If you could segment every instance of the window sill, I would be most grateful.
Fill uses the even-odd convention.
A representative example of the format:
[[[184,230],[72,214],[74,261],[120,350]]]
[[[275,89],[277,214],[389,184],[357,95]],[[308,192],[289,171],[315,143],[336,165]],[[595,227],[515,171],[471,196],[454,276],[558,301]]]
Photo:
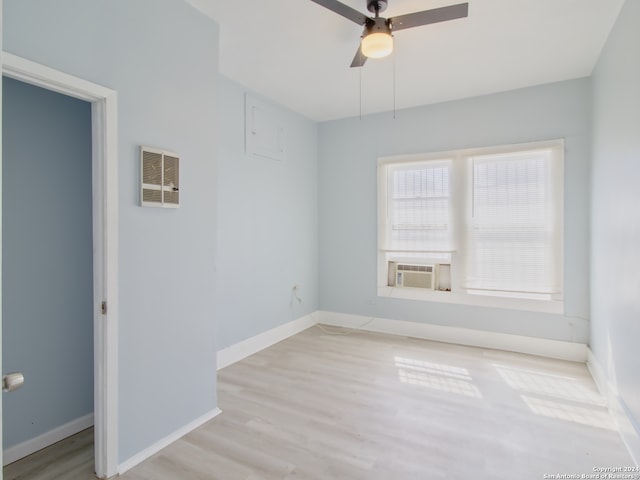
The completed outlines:
[[[378,297],[435,302],[508,309],[540,312],[545,313],[560,314],[564,314],[564,302],[560,301],[554,301],[511,298],[493,296],[479,295],[457,292],[438,291],[415,288],[402,288],[383,286],[378,288]]]

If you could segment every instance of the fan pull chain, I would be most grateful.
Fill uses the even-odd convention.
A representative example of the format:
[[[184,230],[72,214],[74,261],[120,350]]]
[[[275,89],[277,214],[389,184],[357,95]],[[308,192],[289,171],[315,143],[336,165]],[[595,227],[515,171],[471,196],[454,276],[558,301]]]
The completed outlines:
[[[359,74],[359,119],[362,120],[362,70],[362,66],[358,68]]]
[[[396,117],[396,61],[397,49],[394,48],[394,50],[392,54],[393,56],[393,79],[392,83],[393,93],[393,118],[395,121]]]

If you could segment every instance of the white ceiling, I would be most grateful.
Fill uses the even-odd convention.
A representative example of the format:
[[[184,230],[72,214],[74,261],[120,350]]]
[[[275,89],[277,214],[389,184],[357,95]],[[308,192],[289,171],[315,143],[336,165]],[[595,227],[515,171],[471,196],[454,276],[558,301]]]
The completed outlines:
[[[220,24],[220,70],[222,74],[292,110],[318,121],[355,116],[362,114],[392,110],[394,106],[394,56],[395,60],[395,105],[397,109],[480,95],[590,75],[624,0],[469,0],[469,17],[395,32],[395,55],[380,60],[369,60],[362,69],[349,67],[358,46],[361,29],[358,25],[308,0],[186,0]],[[390,17],[462,2],[465,0],[389,0],[389,7],[381,16]],[[366,14],[366,0],[342,0],[346,4]]]

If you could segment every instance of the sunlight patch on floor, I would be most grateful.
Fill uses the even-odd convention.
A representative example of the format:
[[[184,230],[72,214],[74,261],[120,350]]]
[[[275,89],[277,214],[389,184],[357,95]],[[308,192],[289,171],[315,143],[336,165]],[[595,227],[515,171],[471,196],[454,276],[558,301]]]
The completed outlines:
[[[527,406],[534,414],[609,430],[617,430],[613,418],[607,409],[605,399],[599,394],[595,388],[587,384],[585,380],[566,375],[552,374],[545,372],[494,364],[493,366],[508,386],[520,393],[521,398]]]
[[[422,361],[401,357],[395,357],[395,364],[398,369],[398,376],[400,381],[407,384],[425,387],[431,389],[469,397],[481,399],[482,395],[479,389],[472,382],[472,378],[466,368],[458,367],[450,365]]]
[[[516,368],[515,367],[493,364],[494,367],[505,382],[512,388],[518,391],[541,395],[548,395],[557,398],[587,403],[593,405],[605,406],[605,402],[601,395],[594,389],[590,389],[586,385],[576,378],[543,372]]]
[[[566,402],[533,397],[522,395],[521,397],[533,413],[551,418],[555,418],[595,427],[614,431],[616,428],[612,415],[603,407],[585,406],[577,405]]]

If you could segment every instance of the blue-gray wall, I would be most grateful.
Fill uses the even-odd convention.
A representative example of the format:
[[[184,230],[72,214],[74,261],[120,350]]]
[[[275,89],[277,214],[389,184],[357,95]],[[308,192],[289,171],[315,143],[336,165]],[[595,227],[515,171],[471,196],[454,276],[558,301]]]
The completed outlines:
[[[584,343],[588,342],[589,292],[588,286],[589,258],[589,201],[590,119],[591,107],[589,78],[563,82],[399,111],[394,121],[391,113],[327,122],[320,125],[319,183],[320,207],[320,303],[322,310],[514,334]],[[377,157],[564,138],[566,142],[565,173],[565,316],[561,315],[377,297],[377,249]]]
[[[27,379],[24,388],[3,397],[3,446],[8,448],[93,412],[93,318],[91,116],[90,104],[4,77],[2,110],[3,145],[2,210],[3,339],[2,350],[4,371],[22,371]]]
[[[627,0],[605,46],[593,75],[594,116],[593,137],[591,260],[592,265],[591,284],[592,314],[591,348],[613,388],[619,396],[618,400],[634,426],[636,460],[640,459],[640,385],[640,350],[637,343],[640,335],[640,60],[640,1]]]
[[[121,463],[216,407],[216,347],[214,317],[215,283],[216,160],[218,148],[218,25],[181,0],[120,0],[98,1],[72,0],[4,0],[4,50],[118,91],[119,221],[119,393],[119,459]],[[139,207],[139,145],[167,148],[181,154],[181,206],[172,210]]]
[[[218,258],[217,267],[219,300],[217,306],[218,349],[223,348],[310,313],[318,309],[318,207],[317,156],[318,146],[317,123],[270,103],[273,114],[279,117],[284,131],[286,154],[282,161],[245,154],[245,89],[223,76],[220,81],[220,143],[219,180],[216,186],[218,197]],[[294,284],[299,286],[300,303],[291,295]]]

